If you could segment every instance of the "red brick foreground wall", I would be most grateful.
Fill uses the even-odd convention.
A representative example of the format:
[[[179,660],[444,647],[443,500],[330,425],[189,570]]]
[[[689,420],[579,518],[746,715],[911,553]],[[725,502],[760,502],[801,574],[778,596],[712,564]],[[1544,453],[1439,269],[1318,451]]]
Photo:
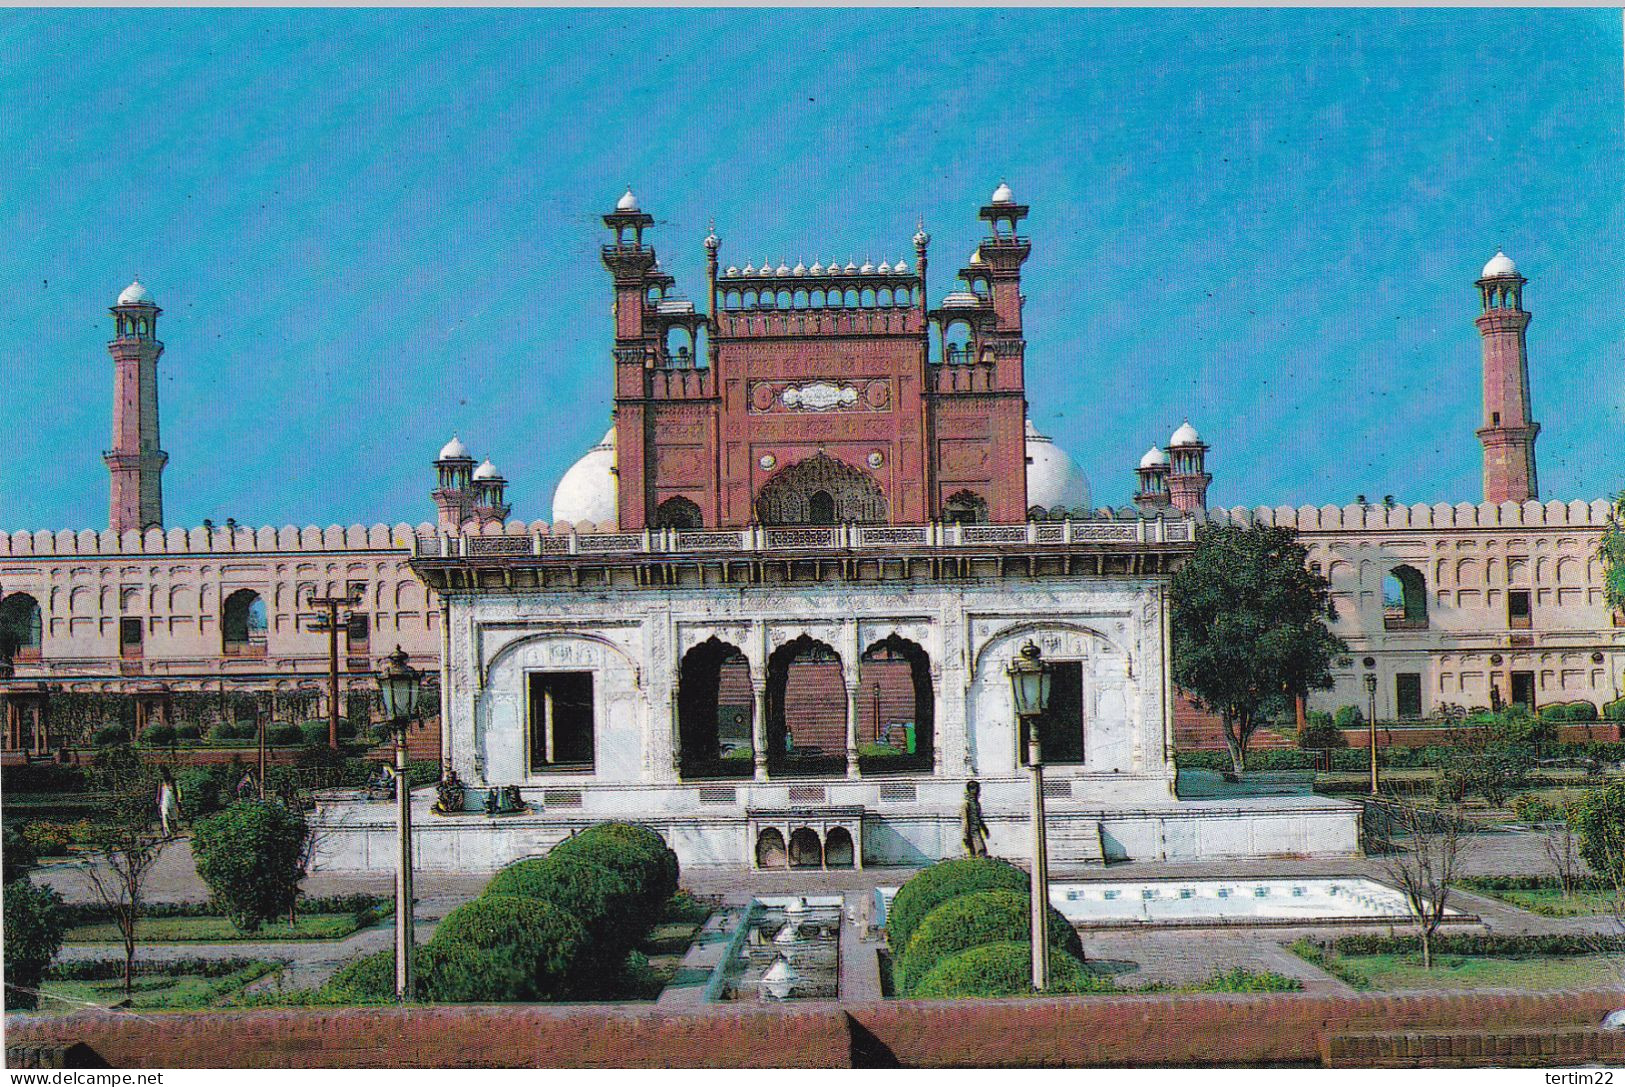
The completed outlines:
[[[1115,997],[967,1002],[893,1002],[846,1006],[820,1004],[801,1009],[733,1009],[673,1014],[646,1009],[583,1007],[472,1007],[411,1010],[270,1011],[7,1018],[7,1047],[34,1042],[81,1042],[114,1067],[842,1067],[854,1065],[954,1066],[1068,1066],[1317,1065],[1332,1037],[1354,1032],[1479,1029],[1557,1031],[1595,1027],[1607,1012],[1625,1004],[1622,992],[1593,991],[1538,994],[1501,992],[1441,995]]]

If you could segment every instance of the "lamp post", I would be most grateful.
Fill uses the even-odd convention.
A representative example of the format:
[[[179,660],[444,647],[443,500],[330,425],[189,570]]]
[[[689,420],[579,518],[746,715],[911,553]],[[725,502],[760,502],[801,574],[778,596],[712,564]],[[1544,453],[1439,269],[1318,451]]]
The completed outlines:
[[[421,673],[411,667],[403,649],[398,646],[378,675],[380,694],[385,714],[396,734],[395,787],[398,808],[399,860],[396,887],[396,990],[398,1000],[404,1003],[411,999],[413,943],[412,916],[412,877],[410,795],[407,779],[407,726],[416,709],[420,689]]]
[[[1051,693],[1052,667],[1041,660],[1040,649],[1029,640],[1007,668],[1019,729],[1024,723],[1027,733],[1027,755],[1032,785],[1032,826],[1034,839],[1030,889],[1031,921],[1032,983],[1034,990],[1043,991],[1047,988],[1049,958],[1048,951],[1048,900],[1047,857],[1044,800],[1038,718],[1047,708]]]
[[[1364,678],[1368,699],[1369,756],[1370,760],[1370,792],[1373,797],[1379,794],[1377,743],[1376,702],[1377,676],[1373,673],[1368,673]]]

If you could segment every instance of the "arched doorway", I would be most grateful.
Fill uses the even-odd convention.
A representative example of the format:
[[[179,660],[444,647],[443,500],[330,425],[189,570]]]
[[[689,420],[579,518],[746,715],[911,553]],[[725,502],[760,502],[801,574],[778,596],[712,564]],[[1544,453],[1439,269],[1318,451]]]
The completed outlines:
[[[807,827],[801,827],[792,832],[788,850],[789,868],[822,868],[824,863],[824,855],[822,845],[817,831]]]
[[[703,519],[699,506],[689,499],[679,496],[665,500],[656,509],[654,528],[697,529],[703,527]]]
[[[266,639],[267,623],[265,604],[259,594],[251,589],[241,589],[231,594],[225,601],[221,625],[223,646],[226,655],[240,655],[264,651]]]
[[[840,775],[845,773],[847,700],[844,675],[839,655],[827,644],[803,634],[775,651],[769,658],[767,677],[768,714],[766,732],[769,772],[783,775]]]
[[[934,696],[929,656],[917,643],[894,634],[871,645],[860,658],[857,701],[860,768],[863,773],[908,772],[930,771],[934,764]]]
[[[0,662],[38,659],[42,642],[42,619],[40,607],[34,597],[26,593],[8,593],[0,603]]]
[[[680,775],[686,779],[750,777],[753,772],[752,731],[754,712],[754,695],[748,662],[737,647],[713,637],[687,651],[680,666],[678,709],[680,748]]]
[[[824,863],[827,868],[852,868],[855,864],[855,849],[851,834],[843,827],[834,827],[828,831],[824,845]]]
[[[764,484],[755,502],[757,520],[764,525],[790,525],[855,523],[884,523],[888,518],[888,505],[879,485],[871,475],[822,453],[782,469]]]
[[[787,867],[787,856],[786,843],[783,835],[778,829],[769,827],[761,831],[756,842],[755,855],[757,867],[764,868],[781,869]]]

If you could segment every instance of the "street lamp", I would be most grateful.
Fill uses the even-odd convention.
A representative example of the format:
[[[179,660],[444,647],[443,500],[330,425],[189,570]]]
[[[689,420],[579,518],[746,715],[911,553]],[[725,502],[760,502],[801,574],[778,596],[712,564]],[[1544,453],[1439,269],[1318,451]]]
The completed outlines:
[[[1020,724],[1027,727],[1028,761],[1032,784],[1032,820],[1034,851],[1031,873],[1031,918],[1032,985],[1036,991],[1046,990],[1048,974],[1048,891],[1044,801],[1038,717],[1048,708],[1052,682],[1052,666],[1042,661],[1039,648],[1029,640],[1007,668],[1012,688],[1013,703],[1018,721],[1018,743]]]
[[[1377,742],[1376,705],[1376,692],[1378,681],[1375,673],[1367,673],[1364,680],[1368,696],[1368,713],[1370,773],[1370,794],[1376,796],[1379,792]]]
[[[412,877],[410,795],[407,778],[407,736],[409,719],[414,715],[419,697],[421,673],[409,665],[407,654],[398,646],[378,675],[378,683],[385,716],[396,735],[395,788],[398,808],[399,858],[396,887],[396,990],[398,999],[403,1003],[411,999],[413,942],[412,921]]]

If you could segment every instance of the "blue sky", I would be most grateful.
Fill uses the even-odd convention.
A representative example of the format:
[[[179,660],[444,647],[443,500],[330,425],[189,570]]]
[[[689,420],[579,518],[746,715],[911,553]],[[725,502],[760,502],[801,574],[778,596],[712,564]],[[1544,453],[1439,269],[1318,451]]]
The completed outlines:
[[[427,519],[432,456],[454,429],[506,472],[517,516],[546,517],[557,476],[608,427],[611,329],[600,216],[630,183],[659,223],[651,238],[691,298],[703,293],[703,234],[714,215],[726,262],[905,257],[919,215],[934,235],[931,291],[939,298],[981,232],[974,212],[1002,177],[1032,209],[1026,288],[1030,414],[1085,467],[1099,502],[1127,502],[1138,456],[1189,415],[1210,443],[1214,503],[1316,504],[1391,493],[1402,501],[1478,500],[1480,381],[1474,278],[1498,246],[1524,271],[1543,497],[1596,497],[1625,483],[1625,110],[1618,10],[972,11],[191,11],[0,12],[0,115],[7,118],[0,184],[0,418],[10,439],[0,465],[0,527],[105,526],[111,377],[107,307],[137,272],[163,306],[161,384],[167,522],[340,523]]]

